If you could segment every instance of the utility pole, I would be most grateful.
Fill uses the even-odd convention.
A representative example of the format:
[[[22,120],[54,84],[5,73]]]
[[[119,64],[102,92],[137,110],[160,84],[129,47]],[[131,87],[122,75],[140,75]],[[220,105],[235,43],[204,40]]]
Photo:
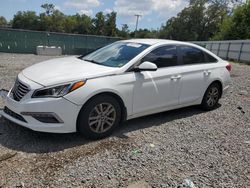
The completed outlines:
[[[135,34],[135,38],[136,36],[136,35],[138,27],[139,17],[143,16],[139,14],[134,15],[136,16],[136,23]]]

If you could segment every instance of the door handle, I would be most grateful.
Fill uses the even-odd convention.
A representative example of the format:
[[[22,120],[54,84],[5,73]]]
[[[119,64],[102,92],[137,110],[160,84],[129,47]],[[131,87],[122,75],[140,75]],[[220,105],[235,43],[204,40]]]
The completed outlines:
[[[181,75],[177,75],[179,76],[173,76],[172,75],[171,80],[177,80],[181,79]]]
[[[205,76],[209,76],[211,73],[211,71],[209,70],[205,70],[204,73]]]

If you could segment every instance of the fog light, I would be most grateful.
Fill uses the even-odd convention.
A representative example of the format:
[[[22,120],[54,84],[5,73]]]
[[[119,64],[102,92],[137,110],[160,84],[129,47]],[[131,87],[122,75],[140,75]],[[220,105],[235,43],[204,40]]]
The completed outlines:
[[[30,116],[39,121],[43,123],[63,123],[63,122],[59,117],[58,115],[54,113],[38,112],[21,112],[22,115]]]

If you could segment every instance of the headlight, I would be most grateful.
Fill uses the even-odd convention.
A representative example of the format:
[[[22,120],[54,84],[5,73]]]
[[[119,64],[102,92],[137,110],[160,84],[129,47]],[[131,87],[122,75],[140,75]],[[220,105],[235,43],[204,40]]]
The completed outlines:
[[[56,86],[52,87],[45,88],[36,90],[35,91],[32,96],[32,98],[36,98],[53,97],[61,97],[77,89],[82,86],[87,82],[85,81],[77,81],[79,82],[70,83]]]

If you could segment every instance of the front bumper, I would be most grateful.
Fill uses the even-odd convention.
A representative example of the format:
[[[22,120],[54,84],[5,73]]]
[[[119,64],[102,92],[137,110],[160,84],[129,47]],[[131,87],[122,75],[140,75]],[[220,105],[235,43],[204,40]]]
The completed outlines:
[[[74,104],[62,97],[63,98],[27,98],[18,102],[12,98],[12,94],[13,93],[9,92],[5,100],[6,107],[10,110],[16,115],[20,115],[25,121],[19,120],[21,119],[16,116],[8,114],[3,111],[2,116],[11,121],[15,123],[30,129],[41,132],[60,133],[67,133],[76,132],[76,123],[77,117],[81,107]],[[56,123],[44,123],[39,121],[27,113],[52,113],[57,115],[61,120],[60,122]],[[23,115],[24,111],[27,115]]]

